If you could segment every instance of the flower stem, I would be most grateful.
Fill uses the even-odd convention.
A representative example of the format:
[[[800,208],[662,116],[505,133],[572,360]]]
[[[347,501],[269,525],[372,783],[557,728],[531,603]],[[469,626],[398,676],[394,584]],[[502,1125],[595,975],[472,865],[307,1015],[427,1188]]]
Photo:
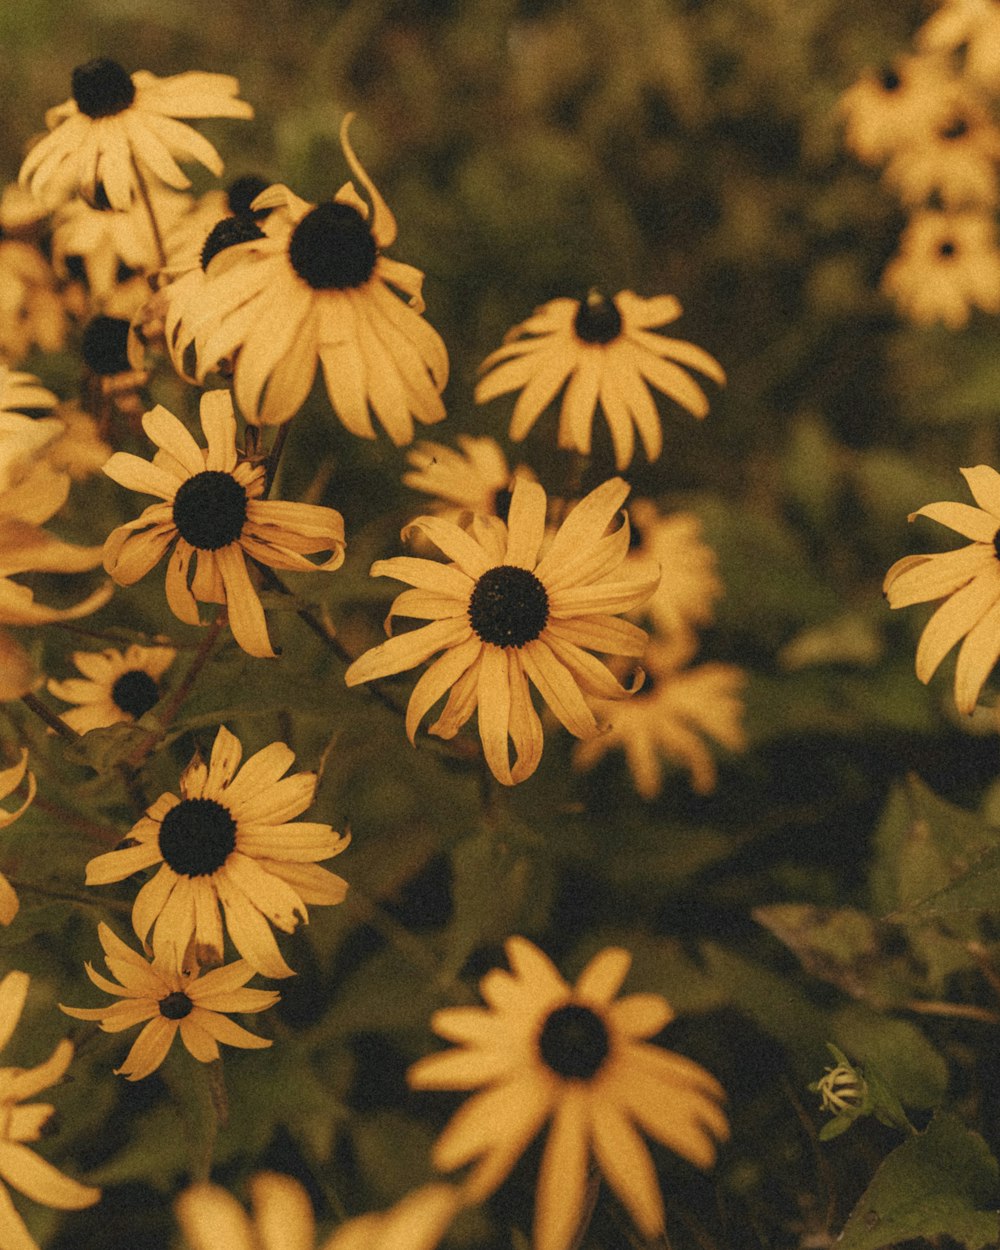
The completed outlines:
[[[44,704],[34,695],[30,693],[22,695],[22,702],[43,721],[58,734],[68,741],[76,741],[80,735],[65,722],[59,715]]]

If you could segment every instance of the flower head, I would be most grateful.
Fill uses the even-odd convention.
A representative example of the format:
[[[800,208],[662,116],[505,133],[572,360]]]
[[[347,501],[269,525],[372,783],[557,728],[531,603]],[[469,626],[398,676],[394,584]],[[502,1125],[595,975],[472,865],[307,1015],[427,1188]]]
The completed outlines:
[[[841,96],[839,107],[845,126],[845,145],[861,162],[876,166],[900,149],[921,141],[955,98],[956,84],[936,57],[914,56],[899,58],[894,64],[879,71],[868,70]]]
[[[236,422],[229,392],[215,391],[202,395],[200,418],[208,449],[200,448],[182,423],[160,405],[143,416],[143,429],[160,449],[152,463],[128,453],[115,453],[103,470],[122,486],[160,498],[135,520],[116,528],[104,545],[104,566],[119,585],[132,585],[156,565],[172,545],[173,549],[166,573],[166,598],[174,614],[189,624],[201,624],[196,601],[225,604],[234,638],[249,655],[273,657],[262,605],[248,573],[246,557],[274,568],[311,571],[337,569],[344,559],[344,524],[340,513],[327,507],[264,499],[265,467],[237,456]],[[331,553],[319,566],[305,556],[319,552]],[[188,579],[192,560],[197,562],[190,586]]]
[[[78,706],[62,713],[62,720],[78,733],[119,723],[134,721],[152,708],[161,696],[160,681],[176,657],[176,651],[169,647],[145,647],[133,644],[124,653],[111,647],[100,653],[76,651],[72,656],[73,663],[83,676],[62,681],[49,679],[48,690],[58,698]]]
[[[674,1017],[669,1004],[658,995],[643,993],[615,999],[630,967],[631,955],[621,948],[607,948],[594,957],[571,988],[544,953],[524,938],[512,937],[505,947],[512,971],[493,970],[479,986],[488,1007],[446,1008],[431,1017],[434,1030],[458,1047],[419,1060],[409,1071],[409,1083],[416,1088],[480,1090],[456,1113],[433,1148],[433,1162],[448,1171],[478,1160],[467,1184],[471,1198],[485,1198],[506,1178],[517,1160],[548,1119],[552,1121],[541,1162],[535,1212],[535,1250],[567,1250],[583,1216],[589,1151],[647,1239],[663,1231],[663,1205],[652,1162],[636,1125],[698,1167],[710,1168],[716,1157],[716,1142],[728,1138],[728,1124],[719,1104],[725,1095],[717,1081],[696,1062],[646,1043]]]
[[[1000,313],[1000,251],[997,246],[995,221],[991,215],[973,211],[950,214],[927,210],[914,214],[903,234],[899,252],[885,269],[881,283],[882,290],[894,299],[901,312],[917,324],[931,324],[940,320],[951,330],[961,329],[968,321],[971,309],[976,307],[987,313]]]
[[[26,1143],[38,1141],[55,1110],[51,1104],[35,1103],[24,1105],[24,1101],[59,1081],[65,1073],[73,1057],[73,1046],[67,1039],[59,1042],[48,1060],[32,1068],[0,1067],[0,1245],[16,1250],[39,1250],[13,1204],[3,1182],[40,1204],[62,1210],[75,1210],[93,1205],[100,1197],[100,1190],[70,1179],[28,1148]],[[19,1022],[31,980],[24,972],[12,971],[0,981],[0,1050],[9,1040]]]
[[[219,1058],[218,1043],[254,1049],[267,1048],[273,1043],[252,1033],[228,1018],[228,1013],[256,1013],[272,1006],[279,1000],[278,992],[245,987],[256,971],[243,959],[201,974],[196,964],[178,968],[172,962],[154,958],[151,963],[126,944],[103,922],[97,928],[108,968],[118,983],[101,976],[88,962],[84,968],[94,985],[117,998],[116,1003],[95,1009],[60,1006],[66,1014],[78,1019],[96,1020],[104,1032],[118,1032],[145,1023],[118,1072],[133,1081],[146,1077],[162,1064],[178,1031],[189,1054],[205,1064]]]
[[[957,210],[973,205],[991,209],[997,202],[999,189],[996,164],[1000,156],[1000,132],[986,111],[973,101],[957,101],[926,133],[895,153],[885,170],[884,181],[896,191],[905,205],[917,208],[936,195],[946,210]]]
[[[8,799],[27,777],[27,791],[24,800],[12,812],[0,805],[0,829],[7,827],[19,818],[31,803],[36,793],[36,783],[34,775],[27,771],[28,753],[27,748],[22,748],[19,763],[0,770],[0,803]],[[0,924],[9,925],[18,913],[19,901],[13,887],[4,875],[0,871]]]
[[[992,0],[945,0],[931,15],[917,33],[918,47],[934,52],[953,52],[960,47],[964,49],[963,73],[988,91],[995,92],[1000,90],[1000,7]]]
[[[503,451],[493,438],[459,434],[456,440],[460,450],[432,441],[418,442],[407,454],[408,470],[401,480],[411,488],[436,497],[436,513],[459,522],[471,512],[507,520],[514,476],[525,476],[533,480],[535,475],[527,466],[519,466],[512,472]]]
[[[693,627],[709,625],[714,619],[714,603],[724,592],[715,552],[703,539],[701,522],[695,514],[684,512],[663,514],[652,500],[636,499],[629,506],[633,560],[650,559],[659,562],[662,572],[660,583],[643,610],[651,617],[659,632],[678,641],[681,650],[687,650],[683,643],[691,635]]]
[[[713,356],[691,343],[652,332],[680,316],[682,307],[672,295],[643,300],[628,290],[610,299],[593,291],[586,300],[556,299],[535,310],[532,316],[506,334],[504,345],[485,358],[474,397],[480,404],[509,391],[520,390],[513,412],[509,435],[514,442],[522,440],[565,383],[559,419],[558,447],[590,454],[593,418],[599,402],[609,425],[618,471],[627,467],[633,456],[635,426],[649,460],[657,459],[663,447],[660,419],[646,384],[652,385],[700,419],[708,413],[709,402],[700,386],[679,366],[692,367],[722,385],[726,375]]]
[[[59,351],[65,339],[66,318],[61,295],[55,288],[55,276],[46,258],[31,239],[10,236],[34,226],[46,210],[16,184],[4,187],[0,200],[0,359],[14,364],[24,358],[35,343],[44,351]]]
[[[544,552],[546,493],[540,485],[521,477],[515,479],[507,522],[495,517],[474,516],[469,533],[441,517],[419,516],[403,531],[423,533],[450,559],[449,565],[412,556],[376,561],[371,574],[393,576],[413,587],[397,596],[388,614],[430,621],[422,627],[390,638],[355,661],[344,676],[349,686],[404,671],[443,651],[416,683],[407,708],[406,727],[411,743],[422,719],[448,690],[448,700],[429,732],[451,739],[478,707],[479,731],[487,764],[502,784],[513,785],[535,772],[543,746],[542,728],[528,689],[529,679],[564,726],[578,737],[590,737],[598,728],[584,695],[622,699],[630,693],[586,647],[611,655],[641,656],[646,632],[614,615],[644,603],[657,583],[660,571],[652,563],[625,568],[629,537],[627,521],[610,534],[606,533],[629,492],[626,482],[617,477],[596,488],[573,508]],[[510,764],[508,738],[514,742],[515,764]]]
[[[221,903],[231,941],[252,968],[274,978],[294,975],[279,952],[270,923],[289,933],[308,918],[306,903],[333,904],[343,901],[348,884],[316,863],[342,852],[350,837],[335,833],[329,824],[293,820],[311,804],[318,779],[313,772],[285,776],[295,759],[286,743],[271,743],[240,766],[242,746],[224,726],[219,727],[208,764],[197,754],[180,777],[181,797],[164,792],[129,832],[126,847],[97,856],[87,864],[87,885],[109,884],[158,864],[158,872],[139,889],[131,916],[137,937],[145,943],[152,928],[152,954],[163,967],[182,968],[190,942],[194,942],[194,958],[203,965],[223,961],[223,929],[218,907]]]

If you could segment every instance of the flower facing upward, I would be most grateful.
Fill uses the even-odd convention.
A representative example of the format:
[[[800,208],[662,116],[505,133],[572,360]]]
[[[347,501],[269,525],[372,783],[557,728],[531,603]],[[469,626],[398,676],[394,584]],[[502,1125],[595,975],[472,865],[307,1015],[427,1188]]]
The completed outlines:
[[[968,323],[971,308],[976,307],[992,315],[1000,311],[1000,251],[997,247],[995,222],[991,214],[972,212],[948,214],[927,210],[914,214],[903,234],[899,252],[886,267],[881,282],[881,289],[892,298],[904,315],[920,325],[940,321],[954,331]]]
[[[61,1010],[74,1018],[98,1021],[103,1032],[119,1032],[142,1023],[146,1024],[117,1072],[134,1081],[146,1077],[162,1064],[178,1031],[189,1054],[205,1064],[219,1058],[218,1043],[245,1048],[266,1048],[273,1044],[230,1020],[226,1013],[256,1013],[272,1006],[279,1000],[278,992],[245,987],[256,971],[242,959],[203,974],[195,966],[179,969],[157,958],[151,963],[119,939],[103,922],[97,926],[108,969],[119,983],[112,982],[85,964],[87,975],[96,986],[119,999],[109,1006],[91,1009],[60,1006]]]
[[[484,359],[474,397],[480,404],[508,391],[521,390],[512,414],[509,436],[514,442],[522,440],[565,383],[559,419],[558,447],[590,454],[593,418],[599,402],[609,425],[618,471],[625,469],[633,457],[635,426],[650,462],[663,450],[660,419],[646,383],[654,386],[698,418],[706,416],[709,405],[704,392],[679,365],[697,370],[723,385],[726,377],[719,363],[706,351],[686,341],[665,337],[652,331],[680,316],[682,307],[672,295],[643,300],[628,290],[610,299],[592,291],[586,300],[556,299],[535,310],[532,316],[506,334],[505,344]]]
[[[972,714],[980,692],[1000,654],[1000,475],[992,468],[982,465],[961,470],[978,506],[949,502],[926,505],[909,516],[928,516],[972,540],[970,545],[943,553],[906,556],[896,562],[887,573],[883,588],[892,609],[944,598],[923,631],[916,654],[916,674],[926,684],[950,649],[963,638],[955,670],[955,699],[959,711]]]
[[[164,792],[128,834],[126,847],[94,857],[86,867],[87,885],[110,884],[157,864],[160,869],[139,890],[131,916],[137,936],[145,943],[152,928],[152,953],[159,963],[181,969],[190,942],[194,941],[194,958],[203,965],[223,960],[223,929],[218,907],[221,903],[231,941],[251,967],[269,977],[294,975],[280,954],[270,924],[290,933],[307,915],[306,903],[333,904],[343,901],[348,884],[316,863],[340,853],[350,841],[326,824],[293,820],[311,804],[318,778],[314,772],[285,775],[295,758],[286,743],[272,743],[252,756],[239,768],[243,747],[223,725],[219,728],[207,766],[198,754],[180,776],[181,798]]]
[[[0,806],[0,829],[7,827],[19,818],[31,803],[36,793],[36,783],[34,775],[27,771],[28,753],[27,748],[22,748],[20,761],[11,767],[0,769],[0,803],[7,799],[22,784],[27,774],[27,793],[22,803],[12,811]],[[0,924],[9,925],[17,914],[19,903],[16,893],[6,877],[0,871]]]
[[[478,707],[479,731],[487,764],[499,781],[511,786],[534,773],[543,749],[542,727],[529,693],[529,679],[564,726],[578,737],[590,737],[598,727],[583,695],[622,699],[630,693],[585,647],[610,655],[640,656],[646,643],[646,632],[614,615],[644,603],[658,582],[659,570],[652,563],[625,569],[629,537],[627,521],[610,534],[606,532],[628,494],[628,485],[619,477],[603,483],[574,507],[542,555],[547,496],[541,486],[520,476],[514,484],[507,523],[495,517],[474,516],[470,532],[438,517],[418,517],[406,528],[430,539],[453,563],[404,556],[375,562],[370,572],[398,578],[413,587],[396,597],[388,615],[422,619],[431,623],[389,639],[355,661],[344,676],[349,686],[401,672],[443,652],[418,680],[408,703],[405,727],[412,743],[421,720],[447,691],[451,694],[430,732],[451,739]],[[508,740],[513,739],[516,760],[511,767]]]
[[[488,1007],[443,1008],[432,1017],[433,1030],[459,1047],[421,1059],[408,1071],[411,1086],[427,1089],[481,1090],[456,1113],[433,1148],[434,1165],[445,1171],[479,1160],[467,1182],[470,1199],[480,1200],[493,1192],[550,1117],[552,1121],[541,1163],[535,1209],[534,1250],[567,1250],[583,1218],[590,1147],[603,1174],[629,1210],[645,1238],[663,1232],[663,1205],[654,1168],[637,1126],[701,1169],[714,1164],[717,1142],[728,1138],[728,1124],[719,1104],[725,1094],[716,1080],[694,1061],[646,1043],[674,1017],[669,1004],[657,994],[633,994],[614,1001],[632,962],[628,951],[608,947],[593,958],[571,988],[546,956],[526,938],[512,937],[505,947],[513,971],[492,970],[480,983]]]
[[[63,701],[80,705],[62,713],[62,720],[78,733],[119,723],[137,720],[157,703],[161,695],[160,683],[164,673],[176,657],[176,651],[169,647],[144,647],[132,644],[123,652],[109,647],[103,653],[75,652],[71,658],[83,677],[60,681],[49,679],[49,692]]]
[[[100,1199],[100,1191],[70,1179],[28,1149],[25,1143],[38,1141],[55,1110],[51,1104],[35,1103],[24,1105],[24,1101],[59,1081],[65,1073],[73,1057],[73,1046],[67,1039],[59,1042],[50,1058],[34,1068],[0,1067],[0,1245],[6,1250],[39,1250],[13,1203],[2,1181],[40,1204],[62,1210],[76,1210],[91,1206]],[[0,1050],[9,1041],[20,1018],[31,980],[24,972],[12,971],[0,981]]]
[[[198,161],[218,177],[224,168],[216,150],[200,133],[177,119],[215,117],[252,118],[253,108],[237,98],[239,83],[229,75],[193,71],[162,78],[143,70],[129,75],[118,62],[100,57],[73,70],[71,99],[47,111],[46,122],[50,132],[32,148],[22,165],[18,180],[38,197],[52,204],[64,202],[78,189],[93,204],[100,184],[112,209],[123,212],[130,208],[143,171],[180,190],[191,185],[175,158]]]
[[[238,457],[235,441],[236,422],[229,392],[215,390],[201,396],[201,422],[208,446],[202,450],[179,420],[160,405],[143,416],[143,429],[160,449],[152,463],[128,453],[115,453],[103,470],[122,486],[160,498],[135,520],[116,528],[104,545],[104,566],[119,585],[132,585],[152,569],[173,544],[166,576],[166,598],[174,614],[189,624],[201,624],[196,601],[225,604],[234,638],[249,655],[273,657],[262,605],[248,573],[246,557],[273,568],[308,571],[337,569],[344,559],[344,524],[340,512],[321,506],[264,499],[265,468]],[[304,557],[321,551],[332,554],[318,566]],[[189,570],[193,557],[198,563],[189,587]]]

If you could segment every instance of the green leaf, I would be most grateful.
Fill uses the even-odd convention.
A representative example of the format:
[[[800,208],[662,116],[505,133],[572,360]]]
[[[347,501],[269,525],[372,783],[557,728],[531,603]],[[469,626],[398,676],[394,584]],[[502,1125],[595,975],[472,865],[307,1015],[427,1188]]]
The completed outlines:
[[[867,1076],[870,1065],[875,1065],[890,1086],[894,1095],[906,1106],[927,1108],[939,1106],[944,1097],[948,1081],[948,1068],[944,1059],[919,1028],[910,1022],[881,1014],[865,1004],[852,1003],[835,1013],[830,1020],[831,1033],[839,1045],[864,1067]]]

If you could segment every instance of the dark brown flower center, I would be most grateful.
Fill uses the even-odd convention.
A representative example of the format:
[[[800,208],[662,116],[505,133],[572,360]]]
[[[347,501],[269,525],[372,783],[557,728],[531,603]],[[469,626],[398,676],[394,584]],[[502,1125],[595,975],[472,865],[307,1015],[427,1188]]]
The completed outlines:
[[[957,251],[955,243],[949,239],[939,243],[937,251],[940,257],[945,258],[950,258],[954,257]]]
[[[227,201],[230,212],[236,215],[251,213],[251,206],[255,198],[270,185],[266,180],[259,175],[253,174],[245,174],[232,181],[227,188]],[[258,210],[260,216],[265,216],[272,210]]]
[[[539,636],[547,623],[549,612],[549,600],[544,585],[532,572],[518,566],[500,565],[486,571],[477,581],[469,601],[468,614],[471,627],[483,642],[502,647],[521,647]]]
[[[162,820],[159,835],[159,848],[164,861],[177,874],[192,877],[214,874],[224,863],[236,846],[236,823],[229,810],[221,804],[211,799],[196,798],[183,800],[171,809]]]
[[[960,116],[955,118],[938,132],[939,136],[942,140],[951,141],[959,139],[967,134],[969,130],[968,122]]]
[[[181,991],[174,991],[159,1001],[159,1010],[162,1017],[171,1020],[179,1020],[185,1018],[193,1009],[194,1004],[187,994]]]
[[[207,270],[210,261],[222,251],[234,245],[264,237],[264,233],[251,215],[247,212],[223,218],[214,226],[208,235],[202,248],[200,259],[202,269]]]
[[[186,480],[177,491],[173,504],[173,520],[181,536],[196,549],[213,551],[230,544],[240,537],[247,514],[247,495],[243,487],[228,473],[215,470],[206,470]]]
[[[146,672],[140,669],[133,669],[122,673],[115,681],[111,689],[111,698],[116,707],[136,720],[154,706],[159,697],[159,687],[155,680]]]
[[[372,275],[377,258],[377,247],[368,224],[353,206],[332,201],[318,205],[304,216],[293,231],[289,245],[289,259],[296,273],[313,288],[319,290],[356,288],[364,284]]]
[[[538,1046],[542,1060],[551,1070],[564,1079],[589,1080],[598,1072],[611,1050],[607,1029],[602,1019],[591,1009],[578,1004],[568,1004],[552,1011],[546,1020],[539,1037]]]
[[[86,365],[96,374],[102,376],[111,376],[129,371],[131,366],[128,359],[127,350],[129,323],[127,319],[98,315],[89,322],[82,335],[81,352]]]
[[[578,339],[586,343],[599,344],[608,344],[621,334],[622,322],[620,314],[613,300],[597,293],[591,293],[586,300],[581,302],[574,321],[574,331]]]
[[[94,119],[112,116],[123,111],[133,103],[135,96],[135,87],[130,76],[120,64],[108,58],[97,58],[75,68],[72,73],[72,95],[81,112]]]
[[[884,68],[880,75],[880,83],[883,90],[887,92],[895,92],[901,87],[901,79],[898,73],[892,68]]]

